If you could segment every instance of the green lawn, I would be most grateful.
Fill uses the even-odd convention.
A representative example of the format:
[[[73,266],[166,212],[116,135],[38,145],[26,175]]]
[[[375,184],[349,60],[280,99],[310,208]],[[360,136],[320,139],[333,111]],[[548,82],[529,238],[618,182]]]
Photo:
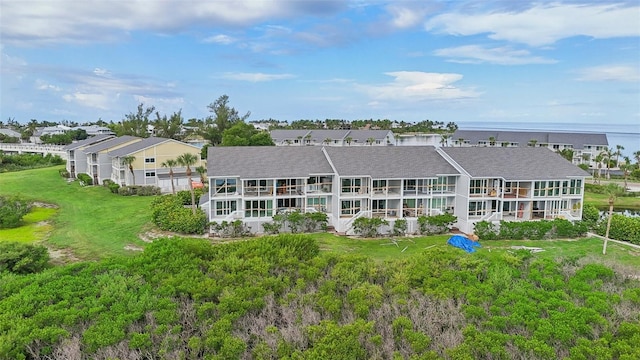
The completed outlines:
[[[128,244],[144,246],[143,242],[136,237],[150,222],[149,207],[152,197],[123,197],[112,194],[105,187],[99,186],[80,187],[78,182],[68,183],[57,173],[62,166],[54,167],[0,174],[0,194],[18,194],[30,199],[60,206],[56,214],[51,218],[52,228],[47,242],[55,247],[69,249],[75,257],[86,260],[103,258],[116,254],[130,253],[123,248]]]
[[[477,252],[489,256],[497,256],[508,251],[514,251],[511,246],[524,246],[541,248],[545,250],[534,254],[535,257],[552,259],[570,257],[580,258],[587,257],[590,262],[616,263],[640,268],[640,249],[609,242],[606,255],[602,255],[603,241],[597,238],[588,238],[575,240],[550,240],[532,241],[524,240],[502,241],[480,241],[482,247],[477,248]],[[436,249],[443,249],[459,251],[461,256],[466,256],[466,252],[454,248],[447,244],[448,235],[425,237],[404,238],[398,239],[395,244],[389,238],[369,239],[359,239],[323,233],[312,235],[318,242],[322,251],[331,251],[343,254],[359,254],[368,256],[381,261],[391,259],[397,259]]]
[[[584,200],[585,204],[591,204],[595,206],[600,209],[608,208],[608,196],[604,194],[598,194],[589,192],[585,192]],[[640,210],[640,197],[617,197],[614,204],[615,208]]]
[[[20,227],[9,229],[0,229],[0,240],[24,242],[30,242],[44,240],[54,227],[47,221],[56,214],[56,209],[49,208],[33,207],[29,214],[28,214],[23,217],[23,223]]]

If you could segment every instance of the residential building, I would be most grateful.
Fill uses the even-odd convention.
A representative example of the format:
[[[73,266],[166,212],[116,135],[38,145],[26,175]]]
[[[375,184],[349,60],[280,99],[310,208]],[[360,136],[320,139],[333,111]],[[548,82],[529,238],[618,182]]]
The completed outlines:
[[[87,173],[87,157],[83,150],[88,147],[113,138],[115,136],[107,135],[97,135],[92,137],[72,143],[63,147],[63,150],[66,151],[67,158],[66,169],[69,173],[71,178],[76,178],[76,175],[80,173]]]
[[[559,151],[568,149],[573,151],[573,158],[572,162],[575,164],[587,164],[591,167],[596,167],[595,157],[603,151],[607,149],[609,145],[606,134],[596,133],[562,132],[530,131],[507,131],[485,130],[457,130],[451,137],[448,143],[452,146],[505,147],[545,147],[555,151]]]
[[[276,146],[298,146],[305,145],[338,146],[360,146],[364,145],[373,146],[377,146],[396,145],[395,137],[392,131],[388,130],[330,130],[326,129],[302,130],[277,129],[270,132],[272,138]]]
[[[156,137],[149,137],[140,141],[131,143],[117,149],[109,150],[108,155],[110,160],[109,167],[111,180],[122,185],[151,185],[160,187],[163,192],[172,192],[171,180],[169,174],[170,169],[161,165],[169,159],[176,159],[184,153],[191,153],[197,157],[197,163],[191,167],[193,181],[200,183],[200,176],[194,169],[204,164],[200,154],[201,148],[172,139]],[[176,190],[185,190],[189,188],[188,180],[185,167],[177,167],[172,169],[174,174],[173,179]],[[130,155],[136,159],[132,162],[133,174],[131,174],[129,167],[122,160]]]
[[[248,225],[253,232],[262,232],[262,224],[271,221],[274,214],[292,211],[327,213],[330,225],[340,232],[349,233],[353,232],[353,222],[359,217],[380,217],[388,220],[391,227],[396,219],[406,219],[409,232],[417,232],[419,216],[446,213],[456,214],[458,220],[455,225],[465,232],[472,232],[475,223],[482,220],[497,221],[504,219],[523,220],[562,217],[573,220],[581,217],[584,180],[589,175],[557,154],[542,148],[438,148],[431,146],[372,147],[349,146],[326,146],[286,147],[209,147],[208,154],[209,202],[208,207],[210,221],[219,222],[240,219]]]
[[[125,135],[127,136],[115,137],[87,147],[82,150],[84,152],[86,160],[86,173],[90,175],[93,179],[93,184],[102,184],[103,180],[111,178],[111,169],[112,157],[109,152],[143,140],[142,138]],[[81,165],[79,161],[77,165]]]

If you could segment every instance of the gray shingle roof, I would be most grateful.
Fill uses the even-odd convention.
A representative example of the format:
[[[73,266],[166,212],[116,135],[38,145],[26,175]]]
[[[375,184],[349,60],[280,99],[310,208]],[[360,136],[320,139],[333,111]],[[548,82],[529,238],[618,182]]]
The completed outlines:
[[[83,152],[87,154],[96,153],[101,151],[106,150],[115,146],[121,145],[127,142],[135,140],[143,140],[137,137],[125,135],[120,137],[109,139],[83,149]]]
[[[114,137],[113,135],[105,134],[102,134],[90,137],[86,139],[75,142],[71,144],[69,144],[63,147],[63,150],[74,150],[81,147],[86,146],[90,146],[109,139]]]
[[[542,180],[561,179],[569,177],[581,177],[590,175],[548,148],[519,147],[515,148],[487,147],[445,147],[441,150],[448,155],[473,177],[502,177],[508,180]]]
[[[6,136],[15,137],[19,139],[21,136],[21,134],[20,133],[13,130],[12,129],[0,128],[0,134],[2,134]]]
[[[332,140],[342,140],[348,136],[349,130],[311,130],[311,140],[316,142],[321,143],[328,138]]]
[[[243,178],[255,178],[253,179],[282,177],[286,178],[305,177],[314,174],[331,174],[333,171],[320,146],[290,146],[284,147],[264,146],[262,147],[209,147],[207,161],[207,173],[209,177],[228,176],[239,176]]]
[[[376,140],[386,140],[386,136],[392,131],[388,130],[350,130],[347,136],[352,138],[355,142],[356,139],[358,143],[365,143],[367,139],[372,138]]]
[[[288,139],[293,141],[300,137],[300,139],[304,138],[311,130],[299,130],[295,129],[291,130],[285,129],[280,130],[273,130],[270,132],[272,139],[275,143],[281,143]]]
[[[461,138],[467,141],[472,145],[477,145],[479,141],[488,141],[490,137],[494,137],[498,145],[504,142],[518,143],[520,147],[525,146],[533,139],[537,140],[537,144],[572,144],[574,149],[583,149],[585,145],[595,145],[608,146],[608,142],[606,134],[594,133],[582,133],[531,131],[510,131],[488,130],[457,130],[452,137],[452,141],[454,142]]]
[[[414,178],[435,177],[439,175],[454,175],[460,173],[450,164],[431,146],[414,146],[392,147],[368,146],[346,146],[344,147],[325,147],[327,152],[339,175],[345,176],[369,175],[375,178]]]
[[[148,137],[150,138],[145,138],[140,141],[109,152],[109,156],[116,157],[126,156],[130,154],[153,146],[167,141],[173,141],[170,139],[158,137]]]

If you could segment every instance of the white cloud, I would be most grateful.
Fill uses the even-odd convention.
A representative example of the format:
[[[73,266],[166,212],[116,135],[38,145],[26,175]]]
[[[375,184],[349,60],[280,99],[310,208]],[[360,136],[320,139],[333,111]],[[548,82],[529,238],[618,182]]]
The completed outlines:
[[[640,81],[640,70],[637,66],[617,65],[604,65],[602,66],[590,67],[579,70],[579,76],[578,80],[585,81],[609,81],[632,82],[636,82]]]
[[[181,30],[194,26],[245,26],[269,19],[325,14],[337,11],[343,7],[346,0],[309,0],[304,2],[287,0],[238,0],[192,1],[172,0],[156,1],[134,0],[129,1],[89,0],[78,1],[74,0],[3,0],[2,5],[0,34],[5,42],[18,43],[39,43],[78,42],[115,40],[131,31],[146,30],[161,32]]]
[[[527,44],[533,46],[540,46],[552,44],[561,39],[577,36],[587,36],[595,38],[606,38],[636,36],[640,36],[640,27],[638,23],[640,16],[640,6],[625,6],[617,4],[610,4],[586,5],[554,3],[550,4],[538,4],[528,9],[518,12],[490,12],[474,14],[450,13],[442,14],[434,17],[427,22],[425,26],[427,30],[438,30],[447,34],[467,36],[488,33],[490,38]]]
[[[395,28],[404,29],[414,27],[423,21],[424,17],[428,14],[429,10],[423,6],[426,3],[414,2],[407,2],[396,3],[386,6],[386,10],[391,17],[391,25]]]
[[[542,64],[549,64],[556,63],[557,61],[537,56],[533,56],[528,50],[517,50],[507,47],[486,48],[478,45],[468,45],[456,47],[439,49],[433,52],[435,55],[443,57],[452,58],[448,61],[462,63],[472,63],[476,64],[483,63],[488,63],[504,65]]]
[[[218,34],[218,35],[211,36],[204,39],[203,38],[203,42],[208,43],[215,43],[224,45],[228,45],[233,43],[237,41],[236,39],[230,36],[222,34]]]
[[[67,94],[63,95],[63,99],[68,102],[71,102],[88,107],[99,108],[97,109],[105,110],[109,108],[110,100],[107,94],[101,93],[95,93],[73,92],[75,93]]]
[[[36,87],[38,90],[58,92],[62,90],[60,87],[52,84],[47,83],[46,81],[42,80],[38,79],[40,80],[36,80]]]
[[[394,81],[386,84],[378,85],[359,85],[358,87],[363,91],[367,93],[375,100],[412,101],[427,100],[448,100],[469,98],[473,98],[481,95],[473,89],[465,89],[453,85],[464,77],[462,75],[453,73],[432,73],[412,71],[399,71],[385,73],[387,75],[394,77]]]
[[[223,78],[233,80],[253,82],[263,82],[270,81],[287,79],[294,78],[294,75],[290,74],[275,74],[253,73],[224,73],[222,76]]]

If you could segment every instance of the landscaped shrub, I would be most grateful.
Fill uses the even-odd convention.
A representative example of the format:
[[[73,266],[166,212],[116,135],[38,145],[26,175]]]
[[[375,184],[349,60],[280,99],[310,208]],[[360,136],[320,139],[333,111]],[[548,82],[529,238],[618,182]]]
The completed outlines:
[[[388,221],[381,218],[372,218],[360,217],[353,221],[353,229],[354,233],[361,235],[363,237],[376,237],[380,235],[379,230],[381,226],[388,225]]]
[[[70,177],[70,173],[65,169],[60,169],[59,171],[59,175],[64,178],[68,178]]]
[[[77,174],[77,178],[81,183],[81,185],[93,185],[93,180],[91,176],[85,173],[79,173],[81,174]]]
[[[598,209],[595,205],[590,204],[586,204],[583,208],[582,219],[585,224],[591,229],[595,227],[597,223],[600,218],[600,213]]]
[[[207,216],[201,209],[197,209],[195,216],[190,209],[184,207],[179,199],[173,195],[164,195],[153,200],[151,205],[152,215],[152,221],[162,230],[187,234],[203,234],[206,230],[207,220]]]
[[[161,195],[161,190],[159,187],[151,185],[145,186],[136,185],[120,187],[114,187],[110,184],[109,188],[112,189],[112,187],[116,189],[118,194],[124,196],[135,196],[133,195],[142,196],[148,196]],[[117,185],[116,183],[112,185]]]
[[[44,156],[37,154],[31,154],[27,153],[23,154],[6,154],[0,151],[0,172],[18,171],[23,170],[64,164],[66,162],[58,155],[54,155],[48,154]]]
[[[18,196],[0,196],[0,229],[5,228],[14,228],[20,226],[20,224],[24,215],[28,214],[31,208],[31,203],[25,199]]]
[[[231,222],[223,221],[220,223],[211,223],[210,225],[215,235],[219,237],[226,238],[237,238],[250,236],[251,234],[250,230],[245,223],[240,220],[236,220]]]
[[[640,245],[640,218],[634,217],[630,217],[619,214],[614,214],[612,215],[609,238],[624,241],[628,241],[634,244]],[[603,216],[595,229],[596,233],[602,236],[606,235],[606,229],[608,216]]]
[[[555,238],[572,238],[584,236],[588,230],[586,224],[580,220],[573,223],[565,219],[555,219],[552,221],[545,220],[535,221],[523,221],[519,222],[515,221],[501,221],[497,226],[491,222],[483,221],[476,223],[474,233],[482,240],[521,240],[525,239],[532,240],[537,240]]]
[[[392,232],[394,236],[403,236],[406,234],[408,226],[407,221],[406,219],[396,219],[394,222],[393,228]]]
[[[443,234],[449,231],[451,226],[457,221],[457,217],[451,214],[445,213],[447,214],[443,214],[431,216],[419,216],[417,220],[419,226],[419,230],[421,234],[428,235]]]
[[[49,254],[46,247],[38,245],[25,244],[16,242],[0,242],[0,273],[7,271],[18,274],[23,274],[39,272],[45,268],[49,260]]]
[[[189,190],[182,190],[184,191],[180,191],[176,192],[176,196],[180,199],[184,206],[185,205],[191,205],[191,194]],[[196,202],[198,202],[201,196],[203,195],[204,191],[203,189],[194,189],[194,197]]]

